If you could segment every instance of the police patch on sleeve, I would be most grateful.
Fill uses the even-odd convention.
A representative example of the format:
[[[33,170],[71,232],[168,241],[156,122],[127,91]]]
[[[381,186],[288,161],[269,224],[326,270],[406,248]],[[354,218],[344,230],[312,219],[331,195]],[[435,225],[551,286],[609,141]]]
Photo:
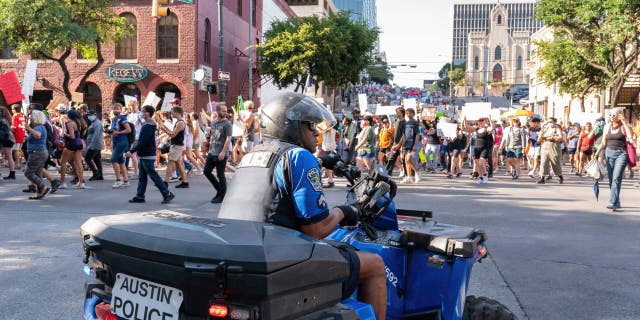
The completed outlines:
[[[318,192],[322,191],[322,187],[321,178],[318,168],[311,168],[307,173],[307,179],[311,185],[314,190]]]

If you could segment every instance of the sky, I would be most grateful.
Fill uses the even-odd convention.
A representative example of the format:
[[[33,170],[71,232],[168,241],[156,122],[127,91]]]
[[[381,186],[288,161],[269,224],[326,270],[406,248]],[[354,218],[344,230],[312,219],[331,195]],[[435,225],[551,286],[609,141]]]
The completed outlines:
[[[401,86],[422,87],[423,79],[437,79],[437,73],[443,65],[451,61],[452,32],[453,24],[453,3],[497,3],[498,0],[377,0],[377,11],[378,25],[381,32],[380,37],[381,51],[386,51],[387,63],[392,64],[416,64],[416,68],[402,67],[391,69],[394,74],[394,82]]]

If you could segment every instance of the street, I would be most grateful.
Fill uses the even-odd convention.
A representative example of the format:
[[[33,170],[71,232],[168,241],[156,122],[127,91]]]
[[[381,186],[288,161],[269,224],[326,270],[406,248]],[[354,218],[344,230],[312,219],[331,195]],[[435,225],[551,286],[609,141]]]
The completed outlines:
[[[471,226],[488,231],[490,258],[474,268],[470,294],[489,296],[503,302],[521,319],[603,319],[616,320],[640,318],[640,248],[637,244],[640,227],[640,198],[636,187],[638,180],[625,180],[621,195],[623,208],[618,212],[612,213],[605,209],[609,193],[606,183],[602,184],[599,203],[595,201],[590,180],[570,175],[563,185],[557,185],[554,180],[545,185],[537,185],[527,177],[514,182],[500,173],[487,185],[477,186],[466,176],[451,180],[440,174],[424,174],[421,184],[402,185],[396,199],[398,207],[433,210],[435,220],[445,223]],[[132,205],[127,202],[135,193],[136,180],[129,189],[112,190],[113,174],[108,174],[105,181],[87,183],[87,190],[63,190],[40,201],[26,201],[27,194],[20,192],[27,181],[20,172],[16,181],[0,181],[0,297],[0,318],[8,320],[19,319],[81,319],[84,276],[82,270],[79,226],[91,216],[161,209],[167,209],[204,217],[215,217],[219,206],[210,204],[213,190],[203,176],[191,176],[191,189],[173,191],[177,196],[169,206],[162,205],[160,195],[152,185],[147,191],[147,203]],[[325,191],[330,204],[342,203],[345,189],[343,180],[338,180],[337,187]]]

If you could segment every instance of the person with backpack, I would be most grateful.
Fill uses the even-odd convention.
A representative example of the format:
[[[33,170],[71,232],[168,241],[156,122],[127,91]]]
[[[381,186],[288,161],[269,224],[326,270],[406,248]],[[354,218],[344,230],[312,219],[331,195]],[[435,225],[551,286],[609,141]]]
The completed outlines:
[[[131,126],[131,131],[128,135],[129,144],[132,148],[138,141],[140,132],[142,125],[140,118],[142,117],[137,100],[131,100],[127,106],[127,120]],[[135,153],[126,152],[125,155],[126,156],[125,167],[128,168],[130,159],[133,163],[133,168],[134,174],[129,179],[135,179],[138,175],[139,171],[138,166],[138,157]]]
[[[112,153],[110,161],[111,162],[115,173],[116,179],[112,187],[115,189],[129,187],[129,179],[125,164],[125,154],[130,148],[129,141],[133,126],[128,122],[126,116],[121,114],[123,106],[118,103],[113,105],[112,113],[114,117],[111,122],[109,133],[112,137]]]
[[[511,125],[504,130],[499,149],[501,153],[503,149],[506,150],[508,167],[512,168],[512,179],[518,179],[520,175],[521,163],[521,158],[522,160],[526,141],[526,137],[524,129],[522,128],[520,120],[517,118],[511,118]]]
[[[11,179],[15,179],[15,165],[12,152],[12,149],[16,141],[13,134],[11,130],[11,125],[12,121],[11,114],[8,109],[4,106],[0,106],[0,151],[4,160],[7,161],[10,172],[6,178]]]

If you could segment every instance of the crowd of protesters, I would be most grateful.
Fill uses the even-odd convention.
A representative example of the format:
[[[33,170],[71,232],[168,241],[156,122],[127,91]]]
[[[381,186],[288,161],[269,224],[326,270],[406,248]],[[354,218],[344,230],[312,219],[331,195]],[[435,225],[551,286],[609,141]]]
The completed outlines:
[[[112,188],[121,190],[131,186],[131,180],[138,180],[136,195],[129,201],[135,203],[145,202],[147,180],[151,179],[163,197],[163,203],[169,203],[175,196],[168,186],[171,181],[180,182],[173,188],[180,189],[188,188],[191,175],[204,175],[216,191],[211,203],[221,203],[226,193],[225,172],[233,172],[245,154],[262,141],[258,112],[252,102],[246,102],[241,110],[213,104],[209,112],[187,113],[181,108],[179,99],[173,99],[170,111],[161,111],[149,106],[139,107],[136,100],[125,106],[117,103],[112,106],[111,113],[101,115],[83,105],[69,108],[64,103],[47,109],[33,103],[23,116],[22,106],[0,107],[0,154],[9,171],[3,179],[15,179],[17,170],[23,170],[31,184],[22,191],[35,194],[29,199],[43,199],[47,193],[69,188],[67,181],[71,175],[71,188],[84,189],[88,183],[99,183],[104,180],[102,152],[107,148],[115,177]],[[635,141],[635,133],[624,119],[623,111],[612,111],[608,122],[601,118],[592,123],[570,124],[566,129],[553,118],[543,119],[536,115],[525,120],[517,117],[505,119],[504,127],[497,119],[482,118],[472,121],[427,116],[413,107],[397,107],[395,115],[376,116],[366,113],[362,115],[357,107],[351,112],[336,113],[340,121],[334,128],[321,134],[318,140],[317,157],[334,151],[364,171],[383,169],[390,175],[398,168],[400,183],[418,183],[430,174],[441,173],[452,179],[461,177],[466,169],[476,184],[487,184],[492,176],[502,171],[514,180],[519,179],[523,170],[539,185],[553,180],[562,185],[566,174],[585,175],[585,165],[594,158],[606,164],[609,182],[612,190],[609,208],[614,210],[620,207],[619,192],[622,179],[628,166],[627,141]],[[445,137],[438,125],[445,122],[457,124],[455,136]],[[324,188],[334,187],[332,172],[324,172]],[[240,126],[242,134],[234,134],[233,122]],[[165,173],[163,178],[156,171],[164,166]],[[570,168],[569,172],[562,172],[565,162]],[[91,171],[91,176],[86,180],[84,171]],[[47,168],[57,168],[53,175]],[[633,170],[629,168],[629,176],[633,177]]]

